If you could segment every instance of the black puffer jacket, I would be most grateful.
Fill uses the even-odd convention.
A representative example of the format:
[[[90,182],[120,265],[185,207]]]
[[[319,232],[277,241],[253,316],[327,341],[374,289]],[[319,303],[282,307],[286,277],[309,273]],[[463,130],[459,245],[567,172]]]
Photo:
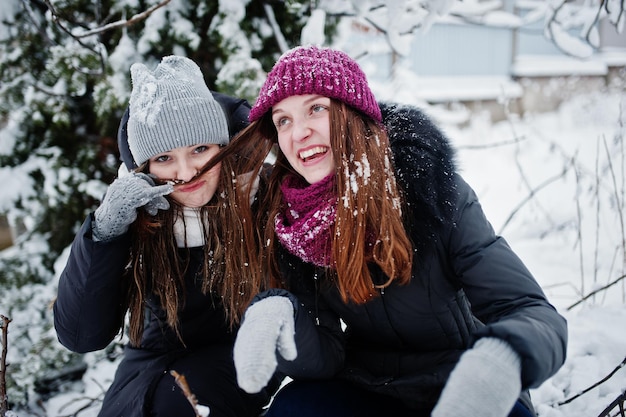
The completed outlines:
[[[152,391],[160,378],[170,378],[166,371],[173,369],[183,373],[180,367],[190,363],[197,370],[206,370],[206,375],[192,388],[198,399],[216,397],[220,404],[211,404],[211,415],[256,416],[277,387],[276,379],[260,394],[252,396],[238,389],[232,358],[232,349],[235,329],[231,331],[226,321],[219,295],[202,293],[201,286],[196,277],[202,263],[204,252],[202,247],[180,249],[190,260],[185,279],[185,303],[179,314],[180,331],[184,345],[166,323],[166,315],[155,296],[149,297],[146,302],[146,320],[140,348],[126,347],[123,359],[103,402],[100,416],[145,416]],[[54,322],[59,341],[70,350],[81,353],[103,349],[119,334],[124,318],[126,280],[133,278],[123,274],[129,258],[131,240],[130,232],[110,241],[94,242],[91,236],[93,213],[86,220],[75,238],[67,264],[60,278],[57,297],[54,307]],[[214,94],[230,118],[231,135],[246,125],[249,108],[246,101],[218,94]],[[122,120],[118,139],[123,161],[129,170],[136,167],[128,149],[125,126],[128,117]],[[233,413],[220,412],[221,405]],[[216,368],[220,371],[219,375],[211,374]]]
[[[566,321],[547,300],[540,286],[503,238],[495,235],[483,212],[475,194],[455,171],[453,152],[446,138],[419,110],[413,107],[382,105],[384,123],[389,133],[399,182],[407,196],[408,209],[406,224],[416,248],[412,282],[406,286],[393,285],[380,291],[380,296],[362,305],[343,304],[336,288],[326,283],[324,270],[305,263],[285,251],[281,253],[282,269],[290,291],[274,290],[259,296],[282,295],[290,296],[296,307],[296,338],[298,357],[293,363],[281,360],[278,369],[294,378],[343,378],[371,390],[397,397],[416,410],[432,410],[449,375],[463,352],[479,338],[487,336],[500,338],[508,342],[522,358],[522,389],[537,387],[556,372],[565,360],[567,337]],[[387,280],[379,270],[372,270],[374,282],[383,284]],[[339,317],[347,324],[345,336],[340,332]]]

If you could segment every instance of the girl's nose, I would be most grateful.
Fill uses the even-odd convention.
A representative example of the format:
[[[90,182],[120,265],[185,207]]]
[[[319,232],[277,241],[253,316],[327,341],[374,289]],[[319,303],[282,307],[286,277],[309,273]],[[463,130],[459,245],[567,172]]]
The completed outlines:
[[[198,170],[195,166],[184,161],[181,161],[178,165],[176,179],[181,180],[185,182],[191,181],[197,174]]]
[[[293,124],[292,137],[294,141],[301,141],[307,139],[311,134],[311,130],[309,127],[307,122],[303,120],[298,121],[294,121]]]

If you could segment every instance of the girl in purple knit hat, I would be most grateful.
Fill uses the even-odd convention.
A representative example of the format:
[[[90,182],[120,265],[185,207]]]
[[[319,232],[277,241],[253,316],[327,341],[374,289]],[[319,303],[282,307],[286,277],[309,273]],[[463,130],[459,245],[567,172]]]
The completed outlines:
[[[271,277],[276,288],[260,293],[247,309],[235,343],[234,356],[239,385],[248,392],[259,392],[274,374],[287,375],[293,380],[278,392],[265,416],[317,416],[518,417],[535,415],[528,391],[553,375],[566,359],[567,323],[550,304],[538,283],[502,237],[496,235],[486,218],[474,192],[455,170],[454,152],[447,138],[417,107],[377,103],[358,64],[342,51],[311,46],[294,48],[283,55],[272,69],[249,116],[251,123],[217,158],[243,154],[241,172],[257,171],[273,147],[278,154],[261,207],[263,216],[254,217],[248,207],[240,207],[246,225],[260,225],[255,238],[263,243],[265,264],[257,265]]]

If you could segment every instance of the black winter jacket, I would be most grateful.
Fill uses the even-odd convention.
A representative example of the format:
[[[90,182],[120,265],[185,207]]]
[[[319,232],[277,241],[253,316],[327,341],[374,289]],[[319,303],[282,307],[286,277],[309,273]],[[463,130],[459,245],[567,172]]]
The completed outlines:
[[[234,416],[256,416],[277,387],[277,381],[272,381],[265,391],[251,397],[237,387],[232,355],[235,329],[231,331],[226,321],[219,295],[203,294],[195,276],[201,266],[204,252],[202,247],[179,249],[189,255],[190,260],[185,279],[186,292],[184,305],[179,314],[180,330],[184,346],[166,322],[166,315],[155,296],[149,297],[146,302],[144,331],[140,348],[126,346],[124,356],[102,405],[100,416],[144,416],[153,390],[160,378],[171,377],[165,373],[170,369],[179,370],[180,361],[191,362],[196,369],[214,369],[218,366],[221,372],[219,376],[207,374],[204,386],[194,386],[192,391],[200,397],[217,396],[224,407],[235,411]],[[124,320],[126,281],[133,278],[123,274],[129,259],[131,243],[130,232],[110,241],[94,242],[91,233],[94,216],[90,214],[75,238],[67,264],[60,278],[57,297],[54,307],[54,322],[59,341],[71,351],[82,353],[103,349],[119,334]],[[246,101],[215,94],[230,119],[231,135],[246,124],[249,107]],[[126,117],[122,122],[118,137],[122,158],[128,169],[136,168],[128,149],[126,134]],[[222,415],[215,406],[211,411],[212,415]],[[214,386],[220,386],[219,393],[215,393]]]
[[[415,247],[413,274],[410,284],[403,286],[394,284],[380,291],[379,296],[362,305],[344,304],[336,288],[325,281],[325,270],[306,263],[282,250],[279,260],[289,291],[273,290],[260,295],[257,299],[270,295],[284,295],[291,298],[296,308],[296,339],[298,357],[292,362],[279,359],[279,370],[294,378],[339,378],[349,380],[364,388],[398,398],[411,407],[429,414],[459,356],[479,338],[488,336],[503,339],[520,355],[522,363],[522,386],[524,390],[538,386],[557,371],[565,360],[567,339],[566,321],[547,300],[538,283],[502,237],[496,236],[484,214],[473,190],[455,171],[453,152],[447,140],[422,112],[413,107],[382,104],[381,108],[394,155],[397,179],[405,193],[408,205],[405,223]],[[388,281],[379,270],[371,268],[373,279],[378,284]],[[339,318],[346,324],[345,335],[341,331]],[[525,403],[531,407],[526,396]]]

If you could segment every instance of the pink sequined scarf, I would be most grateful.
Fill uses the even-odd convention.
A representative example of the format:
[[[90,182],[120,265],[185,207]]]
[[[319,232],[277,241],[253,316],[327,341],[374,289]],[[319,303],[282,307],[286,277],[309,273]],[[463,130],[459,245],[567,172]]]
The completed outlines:
[[[305,261],[318,266],[331,266],[331,247],[333,226],[335,222],[337,198],[333,192],[334,180],[334,175],[330,175],[317,183],[310,185],[301,179],[294,176],[289,176],[283,181],[281,188],[283,195],[284,212],[278,214],[275,219],[275,229],[278,239],[288,251]]]

